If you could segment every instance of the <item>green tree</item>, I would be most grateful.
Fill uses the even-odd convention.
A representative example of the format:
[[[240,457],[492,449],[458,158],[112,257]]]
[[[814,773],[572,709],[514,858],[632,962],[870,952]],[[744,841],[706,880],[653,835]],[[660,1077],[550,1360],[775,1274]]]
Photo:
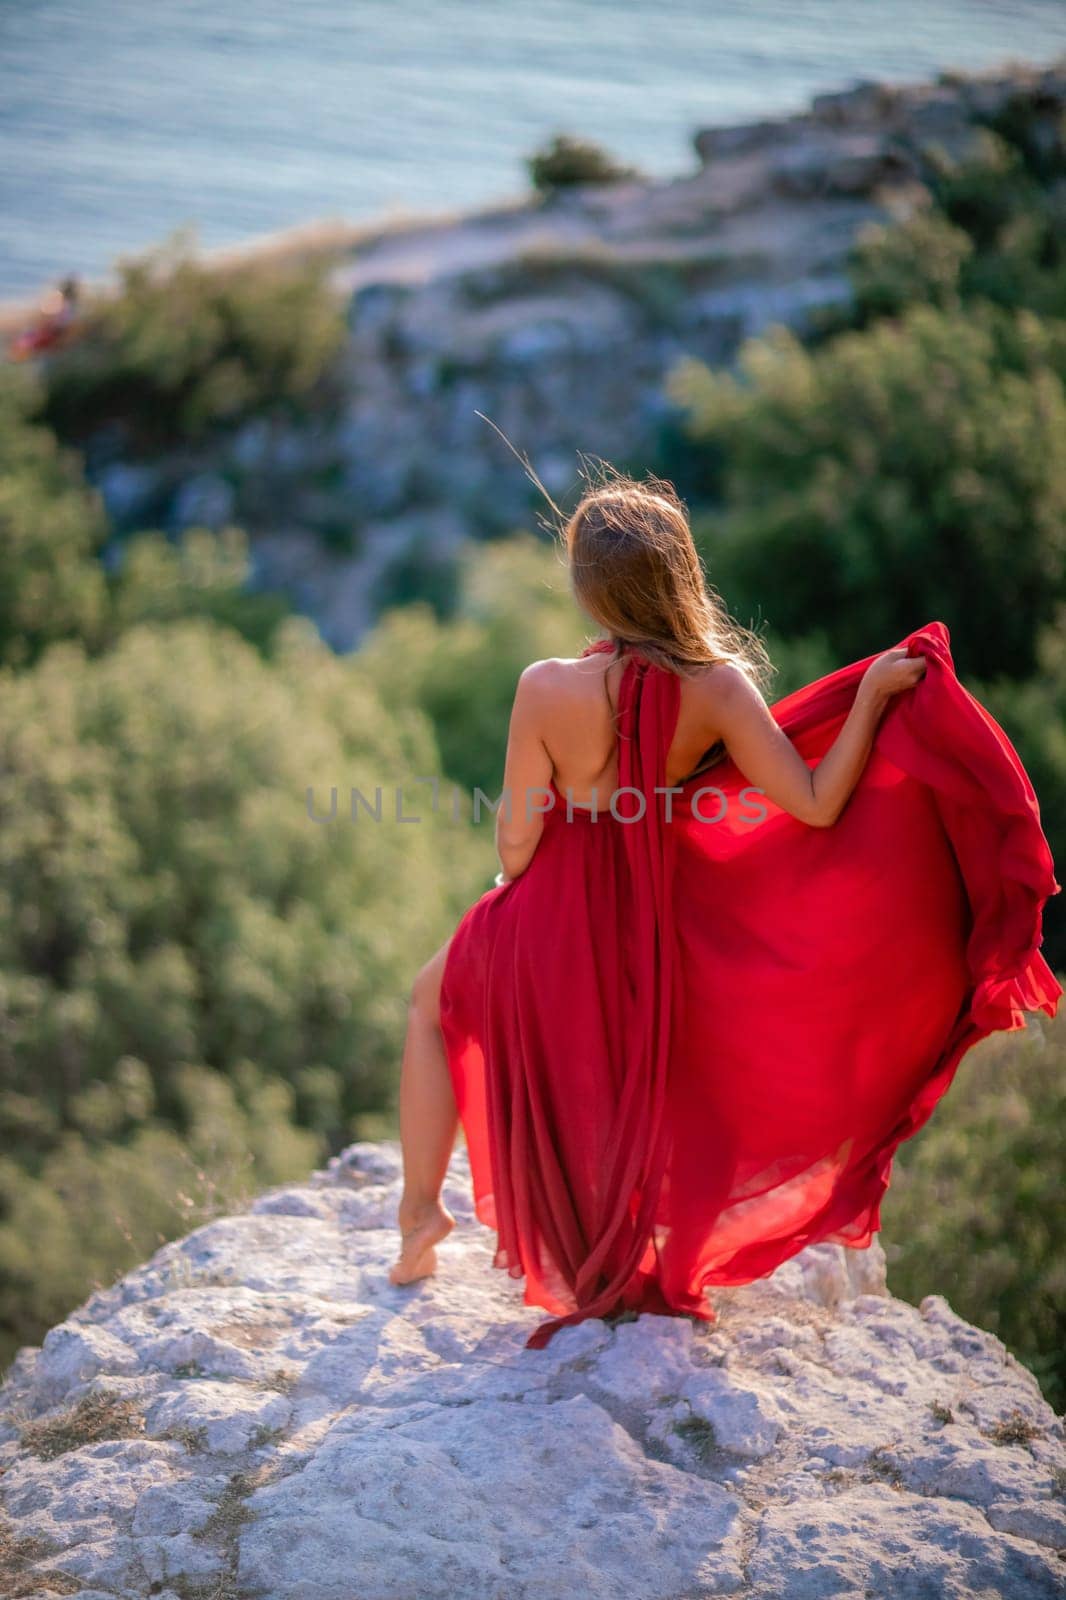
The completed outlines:
[[[1025,1030],[990,1036],[965,1056],[949,1092],[924,1129],[899,1150],[881,1212],[891,1290],[916,1304],[927,1292],[943,1293],[961,1316],[995,1333],[1037,1376],[1050,1403],[1059,1411],[1066,1400],[1066,1193],[1062,1181],[1066,1149],[1066,1008],[1056,1019],[1035,1015]]]
[[[1003,675],[971,685],[972,691],[995,717],[1014,744],[1034,786],[1040,808],[1042,825],[1050,843],[1058,877],[1066,886],[1066,606],[1061,606],[1053,623],[1040,630],[1036,642],[1037,670],[1031,678],[1019,682]],[[1050,961],[1066,966],[1066,889],[1049,901],[1045,909],[1045,954]]]
[[[98,1102],[138,1077],[138,1106],[122,1105],[122,1093],[115,1093],[105,1138],[88,1103],[83,1107],[94,1131],[71,1125],[59,1136],[37,1168],[9,1156],[0,1157],[0,1366],[23,1344],[34,1343],[96,1287],[106,1287],[121,1273],[140,1264],[168,1239],[179,1237],[210,1216],[238,1208],[266,1186],[304,1177],[325,1151],[316,1133],[294,1126],[292,1090],[278,1080],[267,1080],[246,1062],[229,1077],[196,1065],[175,1068],[170,1086],[173,1122],[152,1115],[151,1079],[147,1067],[127,1057],[109,1085],[90,1085],[82,1097]]]
[[[107,582],[109,603],[103,631],[103,645],[112,647],[126,630],[139,623],[175,621],[182,618],[200,617],[234,629],[266,655],[271,655],[281,621],[291,613],[288,601],[280,592],[252,590],[250,542],[244,530],[233,525],[217,531],[192,527],[173,540],[155,529],[139,533],[124,542],[119,563]]]
[[[324,1067],[338,1076],[342,1117],[381,1106],[394,1082],[410,979],[444,934],[453,909],[479,881],[466,831],[427,813],[421,827],[395,821],[395,787],[401,786],[410,816],[426,792],[412,780],[438,771],[437,753],[427,721],[417,710],[385,709],[365,674],[327,650],[304,624],[290,623],[272,665],[236,635],[201,620],[131,628],[108,654],[91,661],[77,645],[56,645],[32,671],[6,678],[0,700],[0,979],[0,1121],[14,1134],[27,1099],[46,1140],[67,1122],[87,1086],[108,1079],[127,1054],[148,1063],[164,1114],[172,1070],[190,1060],[227,1072],[242,1058],[297,1085],[305,1068]],[[354,785],[371,801],[382,790],[382,820],[350,820],[349,793]],[[338,791],[337,821],[316,823],[311,816],[328,817],[333,787]]]
[[[202,617],[134,623],[95,658],[77,641],[54,643],[31,669],[0,673],[0,1144],[9,1154],[0,1164],[0,1357],[40,1334],[89,1292],[195,1222],[209,1205],[223,1210],[272,1182],[294,1177],[363,1128],[366,1117],[394,1118],[407,999],[415,973],[490,879],[470,828],[430,809],[424,783],[441,765],[430,725],[417,706],[385,706],[366,670],[327,649],[309,624],[292,617],[279,628],[270,660],[232,630]],[[381,821],[371,814],[380,788]]]
[[[968,155],[956,159],[935,147],[927,153],[928,205],[906,219],[866,225],[858,234],[852,258],[854,305],[842,315],[833,313],[823,327],[863,326],[881,316],[898,314],[907,304],[926,303],[950,308],[966,302],[984,301],[1058,320],[1066,317],[1066,210],[1062,188],[1066,175],[1066,140],[1061,127],[1031,105],[1017,100],[1003,110],[994,129],[985,129]]]
[[[40,405],[41,380],[15,367],[0,372],[0,666],[23,667],[32,664],[50,644],[60,640],[78,641],[91,654],[106,650],[135,622],[203,615],[230,626],[268,653],[277,626],[290,609],[281,594],[250,591],[250,543],[242,529],[188,529],[174,542],[156,530],[129,537],[106,567],[100,558],[109,533],[100,497],[85,482],[81,457],[73,450],[60,447],[52,431],[32,419]]]
[[[97,556],[108,532],[100,500],[86,488],[79,457],[60,447],[51,431],[29,420],[41,394],[40,384],[21,368],[0,369],[0,664],[23,665],[33,660],[53,640],[72,636],[94,643],[103,633],[108,596],[104,573]]]
[[[770,623],[786,636],[822,627],[833,648],[846,660],[866,655],[934,617],[948,623],[960,672],[1024,677],[1034,670],[1034,636],[1066,592],[1066,395],[1060,375],[1063,328],[1022,313],[972,306],[965,313],[916,305],[861,332],[844,334],[812,352],[784,329],[744,347],[738,376],[687,359],[670,376],[671,394],[686,408],[688,432],[722,459],[723,512],[697,520],[702,548],[718,587],[744,609],[763,607]]]
[[[458,602],[454,614],[443,622],[425,601],[385,612],[357,655],[361,670],[371,675],[388,707],[419,706],[433,723],[444,773],[471,793],[476,785],[495,798],[501,788],[509,715],[519,674],[532,660],[574,656],[599,631],[574,603],[564,562],[556,546],[527,532],[508,540],[470,546],[462,556]]]
[[[961,161],[939,154],[931,183],[936,204],[948,222],[966,231],[975,247],[962,265],[959,284],[965,298],[983,298],[1008,307],[1026,307],[1041,315],[1056,318],[1066,317],[1066,286],[1062,269],[1066,263],[1066,208],[1063,203],[1062,184],[1066,176],[1066,142],[1061,124],[1051,125],[1017,101],[1002,112],[996,127],[985,130],[975,152]]]
[[[119,261],[119,291],[90,298],[77,340],[48,359],[46,419],[62,437],[78,441],[110,421],[121,424],[134,447],[149,448],[197,438],[267,408],[297,411],[333,394],[331,379],[347,335],[343,301],[327,286],[328,258],[314,259],[295,266],[252,260],[220,267],[197,259],[192,228],[180,228],[146,253]]]
[[[949,221],[943,214],[932,208],[901,222],[867,224],[860,232],[854,253],[851,273],[856,302],[855,322],[862,324],[882,316],[898,315],[907,305],[925,303],[945,309],[957,309],[963,296],[962,270],[975,251],[974,241],[967,232]]]

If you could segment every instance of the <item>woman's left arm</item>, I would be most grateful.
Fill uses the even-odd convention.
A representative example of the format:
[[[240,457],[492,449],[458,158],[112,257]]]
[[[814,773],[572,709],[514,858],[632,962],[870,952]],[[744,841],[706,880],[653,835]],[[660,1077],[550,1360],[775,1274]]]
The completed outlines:
[[[502,800],[496,816],[496,847],[503,871],[497,882],[513,880],[524,871],[533,857],[543,831],[543,816],[553,799],[549,786],[553,773],[554,765],[542,738],[545,703],[545,677],[551,666],[549,661],[538,661],[527,666],[519,677],[511,713],[506,754]]]

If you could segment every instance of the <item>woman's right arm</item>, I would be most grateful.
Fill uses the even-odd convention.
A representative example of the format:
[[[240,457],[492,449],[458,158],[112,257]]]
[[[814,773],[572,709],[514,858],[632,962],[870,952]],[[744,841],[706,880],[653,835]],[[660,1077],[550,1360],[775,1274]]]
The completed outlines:
[[[708,718],[725,744],[731,759],[752,785],[760,790],[774,803],[803,822],[816,827],[832,826],[842,811],[868,760],[880,718],[893,695],[917,683],[925,673],[925,656],[910,657],[903,646],[877,656],[861,679],[853,704],[836,740],[816,767],[810,769],[787,734],[775,720],[760,691],[740,669],[726,663],[712,669],[704,681],[707,695]]]

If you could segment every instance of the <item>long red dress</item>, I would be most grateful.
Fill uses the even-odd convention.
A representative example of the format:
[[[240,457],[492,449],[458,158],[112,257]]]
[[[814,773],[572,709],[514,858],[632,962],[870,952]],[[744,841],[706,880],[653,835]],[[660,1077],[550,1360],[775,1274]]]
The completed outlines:
[[[726,757],[667,797],[663,772],[681,701],[679,678],[631,651],[619,691],[619,786],[613,811],[570,810],[556,786],[536,853],[523,875],[477,899],[460,920],[448,950],[441,992],[441,1026],[469,1156],[477,1217],[498,1235],[493,1264],[525,1280],[524,1302],[552,1313],[525,1342],[542,1348],[562,1325],[626,1309],[716,1319],[705,1289],[751,1282],[819,1240],[866,1248],[875,1234],[896,1148],[927,1121],[969,1047],[992,1031],[1023,1028],[1026,1010],[1055,1015],[1062,989],[1040,952],[1043,904],[1059,890],[1033,787],[1006,733],[955,676],[947,626],[933,621],[900,642],[928,659],[924,678],[889,701],[861,778],[833,827],[811,828],[773,804]],[[816,765],[839,733],[872,655],[807,685],[770,708],[809,766]]]

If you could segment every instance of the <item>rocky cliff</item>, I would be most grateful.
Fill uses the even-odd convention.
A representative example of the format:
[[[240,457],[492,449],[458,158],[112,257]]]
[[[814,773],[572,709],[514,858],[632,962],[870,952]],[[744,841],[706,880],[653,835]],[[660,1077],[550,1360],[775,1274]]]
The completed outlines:
[[[15,1361],[0,1397],[0,1596],[197,1600],[620,1600],[689,1600],[730,1593],[758,1600],[808,1600],[825,1595],[1041,1600],[1066,1593],[1066,1433],[1031,1376],[995,1338],[964,1323],[937,1293],[913,1307],[886,1291],[883,1252],[815,1246],[757,1285],[713,1291],[716,1324],[650,1316],[563,1330],[544,1352],[523,1348],[542,1312],[522,1305],[520,1284],[490,1266],[493,1236],[473,1218],[465,1153],[455,1153],[445,1195],[459,1225],[440,1250],[437,1276],[400,1289],[388,1283],[401,1170],[397,1145],[356,1144],[305,1184],[261,1195],[245,1213],[211,1221],[90,1301]]]
[[[1066,107],[1066,63],[906,86],[872,83],[816,98],[806,113],[750,125],[699,129],[694,136],[697,167],[675,179],[588,185],[490,210],[362,231],[337,264],[333,282],[347,304],[350,329],[341,412],[298,429],[252,420],[203,456],[135,464],[90,451],[90,466],[117,527],[245,524],[254,535],[261,577],[287,588],[339,649],[354,645],[373,615],[375,587],[397,561],[446,560],[464,538],[533,525],[533,492],[521,466],[480,411],[529,458],[551,494],[569,498],[578,485],[579,452],[620,464],[645,463],[679,416],[664,393],[664,378],[681,356],[728,364],[742,341],[776,323],[804,332],[815,314],[848,302],[848,256],[863,225],[907,214],[927,201],[933,162],[967,157],[986,123],[1004,114],[1054,130]]]

